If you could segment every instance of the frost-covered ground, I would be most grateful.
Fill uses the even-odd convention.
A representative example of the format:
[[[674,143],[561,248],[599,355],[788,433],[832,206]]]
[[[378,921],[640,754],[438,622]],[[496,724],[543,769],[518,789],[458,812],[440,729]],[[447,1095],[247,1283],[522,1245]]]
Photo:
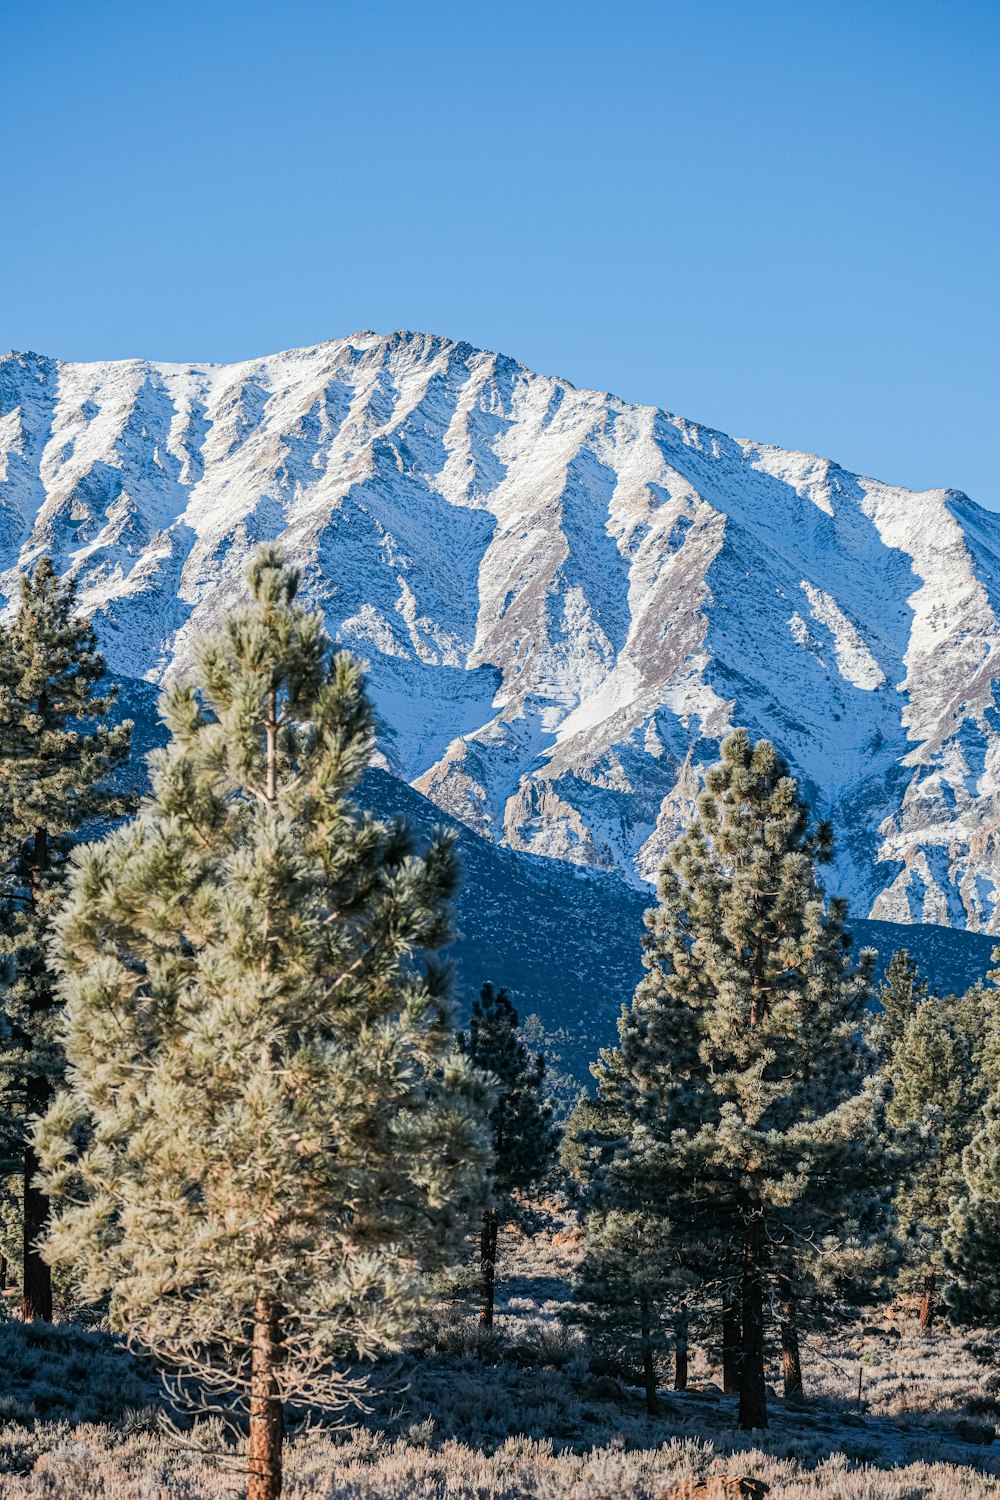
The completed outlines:
[[[314,1433],[289,1442],[287,1495],[293,1500],[445,1500],[516,1500],[522,1496],[548,1500],[664,1500],[685,1477],[721,1474],[757,1477],[777,1500],[969,1500],[1000,1495],[1000,1448],[963,1441],[959,1423],[988,1424],[998,1419],[998,1343],[988,1336],[942,1333],[922,1339],[905,1311],[851,1327],[837,1343],[805,1351],[808,1403],[799,1409],[771,1400],[771,1429],[750,1439],[737,1431],[733,1401],[713,1389],[716,1372],[696,1350],[690,1392],[663,1391],[663,1416],[648,1418],[638,1391],[591,1375],[581,1337],[558,1320],[577,1250],[566,1224],[551,1224],[533,1242],[507,1232],[503,1237],[501,1299],[496,1332],[483,1340],[469,1311],[457,1301],[429,1316],[401,1367],[379,1372],[381,1384],[357,1424],[338,1433]],[[214,1500],[241,1492],[240,1468],[210,1423],[179,1443],[158,1431],[151,1374],[112,1349],[105,1336],[62,1327],[48,1333],[9,1323],[0,1327],[5,1380],[0,1405],[0,1492],[6,1500],[98,1500]],[[215,1450],[210,1458],[193,1451],[199,1444]],[[862,1372],[862,1401],[857,1403],[858,1370]]]
[[[513,360],[439,337],[369,333],[230,366],[63,362],[31,354],[0,358],[0,589],[10,594],[20,570],[46,550],[78,578],[115,673],[154,682],[190,662],[195,640],[241,596],[247,554],[260,539],[281,538],[337,638],[369,659],[387,767],[464,822],[509,848],[615,870],[634,884],[654,873],[665,846],[690,814],[704,767],[728,726],[739,722],[781,746],[817,808],[837,822],[841,855],[831,883],[860,916],[1000,929],[996,876],[1000,753],[994,685],[1000,654],[1000,519],[953,491],[910,492],[851,474],[828,460],[744,440],[529,371]]]

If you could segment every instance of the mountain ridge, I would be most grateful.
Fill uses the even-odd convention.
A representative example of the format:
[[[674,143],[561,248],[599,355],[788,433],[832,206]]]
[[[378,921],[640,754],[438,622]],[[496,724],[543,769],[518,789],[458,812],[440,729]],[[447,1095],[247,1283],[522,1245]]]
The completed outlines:
[[[737,438],[660,410],[531,372],[515,360],[436,335],[362,333],[231,365],[133,361],[76,363],[17,353],[0,358],[0,587],[10,596],[20,571],[45,550],[77,578],[113,671],[156,684],[190,664],[194,641],[242,594],[245,557],[258,540],[280,538],[336,637],[369,660],[385,768],[485,837],[512,849],[611,870],[641,890],[695,804],[702,770],[733,723],[776,740],[817,811],[838,824],[840,852],[831,882],[864,917],[1000,930],[995,868],[1000,807],[995,681],[1000,643],[1000,520],[957,490],[910,491],[851,473],[828,459]]]
[[[460,879],[453,905],[453,937],[441,956],[451,965],[457,1012],[463,1024],[485,979],[508,988],[523,1020],[536,1015],[544,1031],[532,1045],[543,1045],[553,1072],[566,1075],[571,1103],[575,1086],[587,1083],[601,1048],[615,1043],[617,1018],[641,977],[645,911],[652,901],[651,893],[635,889],[612,874],[502,848],[448,815],[400,779],[375,766],[366,773],[358,790],[358,802],[378,816],[403,819],[419,851],[437,828],[447,828],[455,835]],[[869,948],[875,952],[872,992],[874,996],[894,953],[905,947],[935,994],[960,993],[987,982],[994,945],[988,936],[928,924],[906,925],[852,918],[848,924],[854,956]],[[167,732],[159,716],[156,690],[148,683],[125,680],[112,717],[133,720],[133,757],[120,782],[143,794],[149,789],[144,754],[167,741]]]
[[[59,367],[94,369],[109,366],[140,366],[152,370],[216,372],[229,371],[298,355],[307,355],[364,339],[389,343],[416,338],[448,344],[458,352],[463,350],[507,363],[519,369],[527,369],[514,355],[501,350],[482,347],[450,336],[399,327],[382,333],[372,329],[359,329],[339,338],[334,337],[244,358],[225,361],[210,360],[190,361],[162,360],[140,354],[103,360],[72,360],[57,356],[48,356],[34,350],[9,349],[0,353],[0,361],[29,359],[50,362]],[[789,448],[765,440],[731,434],[699,418],[683,418],[703,433],[749,446],[816,461],[855,479],[882,483],[875,474],[852,470],[828,454],[816,454],[807,449]],[[565,376],[534,371],[540,378],[552,381],[580,395],[605,398],[638,409],[661,413],[670,419],[679,418],[677,413],[650,403],[632,401],[616,392],[589,385],[578,385]],[[909,490],[912,495],[943,495],[953,500],[966,502],[987,515],[997,514],[961,489],[953,486],[931,486],[923,490]]]

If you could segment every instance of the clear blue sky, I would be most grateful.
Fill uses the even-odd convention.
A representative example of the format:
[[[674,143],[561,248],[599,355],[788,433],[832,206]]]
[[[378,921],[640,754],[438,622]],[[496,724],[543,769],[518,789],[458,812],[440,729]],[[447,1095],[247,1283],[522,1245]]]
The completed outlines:
[[[234,360],[367,328],[433,331],[511,353],[535,369],[670,409],[737,434],[829,454],[848,467],[911,486],[953,485],[1000,509],[997,429],[1000,280],[1000,2],[978,0],[319,0],[0,0],[1,177],[0,344],[78,359]]]

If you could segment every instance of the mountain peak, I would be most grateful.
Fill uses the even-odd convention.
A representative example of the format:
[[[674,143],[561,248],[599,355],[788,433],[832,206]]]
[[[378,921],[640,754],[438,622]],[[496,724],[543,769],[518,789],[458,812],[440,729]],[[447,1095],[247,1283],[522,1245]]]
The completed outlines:
[[[0,361],[0,581],[10,595],[19,573],[44,551],[77,579],[112,671],[156,683],[189,665],[195,640],[242,596],[246,556],[259,541],[280,537],[336,638],[368,660],[386,767],[489,839],[522,852],[615,871],[636,885],[652,877],[666,845],[692,814],[703,768],[736,722],[777,742],[813,803],[842,830],[833,883],[862,915],[997,930],[997,721],[994,684],[1000,653],[1000,521],[955,490],[912,492],[850,473],[829,460],[747,440],[525,368],[512,358],[432,334],[402,330],[369,331],[230,365],[144,361],[73,363],[14,353]]]

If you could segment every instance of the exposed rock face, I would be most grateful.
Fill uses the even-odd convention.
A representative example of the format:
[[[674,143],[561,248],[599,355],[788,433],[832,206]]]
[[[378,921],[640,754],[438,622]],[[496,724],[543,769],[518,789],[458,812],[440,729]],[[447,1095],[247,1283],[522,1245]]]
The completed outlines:
[[[818,810],[838,822],[840,854],[829,884],[850,898],[855,914],[998,931],[998,725],[994,689],[1000,641],[1000,519],[953,491],[910,492],[849,474],[826,460],[732,439],[678,418],[531,373],[510,359],[430,336],[367,334],[238,365],[67,364],[27,354],[0,360],[0,584],[9,594],[19,571],[45,550],[77,576],[115,672],[155,682],[189,663],[194,640],[242,594],[245,557],[258,540],[280,537],[339,639],[369,659],[387,767],[471,827],[510,848],[618,871],[635,884],[653,876],[664,846],[689,816],[721,735],[737,722],[778,742]]]

